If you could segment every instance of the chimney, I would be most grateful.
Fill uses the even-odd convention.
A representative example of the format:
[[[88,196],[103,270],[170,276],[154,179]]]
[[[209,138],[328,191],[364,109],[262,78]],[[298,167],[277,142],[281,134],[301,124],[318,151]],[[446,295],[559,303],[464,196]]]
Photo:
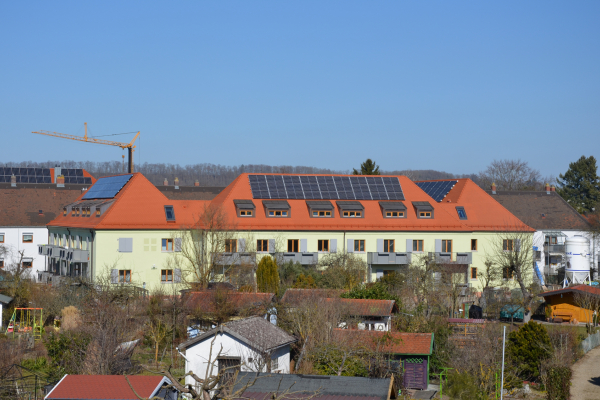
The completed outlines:
[[[550,193],[550,185],[547,183],[545,183],[545,189],[547,194],[549,195]]]
[[[493,182],[491,186],[492,194],[496,194],[496,184],[494,183]]]
[[[16,176],[13,174],[12,173],[11,180],[11,187],[16,187]]]
[[[168,182],[167,178],[164,178],[163,184],[164,186],[168,186]]]
[[[550,192],[555,192],[556,190],[555,186],[553,184],[550,189],[552,191]]]
[[[194,186],[199,187],[200,185],[199,184],[199,180],[195,180]]]
[[[174,183],[174,187],[175,189],[179,189],[179,179],[176,177],[175,176]]]

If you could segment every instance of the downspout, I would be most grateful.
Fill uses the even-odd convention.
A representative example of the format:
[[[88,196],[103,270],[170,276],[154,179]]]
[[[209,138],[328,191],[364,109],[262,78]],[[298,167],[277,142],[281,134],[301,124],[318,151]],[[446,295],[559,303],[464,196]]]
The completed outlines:
[[[93,282],[93,266],[92,268],[94,258],[93,257],[93,252],[95,240],[94,241],[95,236],[95,232],[94,231],[90,229],[91,236],[90,249],[89,248],[90,255],[89,266],[90,282]]]

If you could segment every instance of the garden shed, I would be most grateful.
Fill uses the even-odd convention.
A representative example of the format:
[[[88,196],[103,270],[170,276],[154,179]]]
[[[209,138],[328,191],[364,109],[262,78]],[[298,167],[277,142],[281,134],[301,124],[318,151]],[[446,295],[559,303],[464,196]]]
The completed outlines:
[[[552,321],[559,322],[576,322],[591,323],[593,318],[593,309],[595,305],[600,303],[600,288],[586,285],[577,285],[574,286],[552,291],[541,293],[539,296],[543,297],[550,308],[550,317]]]

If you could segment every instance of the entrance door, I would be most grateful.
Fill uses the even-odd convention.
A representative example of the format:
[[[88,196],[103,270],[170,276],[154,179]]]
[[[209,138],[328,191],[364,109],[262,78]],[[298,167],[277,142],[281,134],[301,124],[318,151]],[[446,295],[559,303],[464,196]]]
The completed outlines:
[[[420,389],[424,390],[427,389],[427,359],[423,357],[417,357],[413,358],[409,358],[405,359],[403,363],[404,367],[404,387],[411,389]]]

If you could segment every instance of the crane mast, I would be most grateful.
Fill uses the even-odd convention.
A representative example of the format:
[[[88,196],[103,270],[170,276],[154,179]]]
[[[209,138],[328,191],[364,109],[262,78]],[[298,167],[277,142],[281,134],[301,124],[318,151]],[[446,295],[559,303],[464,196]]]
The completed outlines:
[[[125,143],[94,138],[92,137],[88,137],[87,130],[87,122],[85,122],[85,133],[83,137],[79,136],[55,132],[41,130],[39,131],[33,131],[32,133],[66,139],[80,141],[90,143],[100,144],[114,146],[119,147],[124,150],[124,149],[128,149],[128,172],[133,174],[133,153],[135,148],[134,143],[140,134],[139,130],[133,139],[130,143]]]

